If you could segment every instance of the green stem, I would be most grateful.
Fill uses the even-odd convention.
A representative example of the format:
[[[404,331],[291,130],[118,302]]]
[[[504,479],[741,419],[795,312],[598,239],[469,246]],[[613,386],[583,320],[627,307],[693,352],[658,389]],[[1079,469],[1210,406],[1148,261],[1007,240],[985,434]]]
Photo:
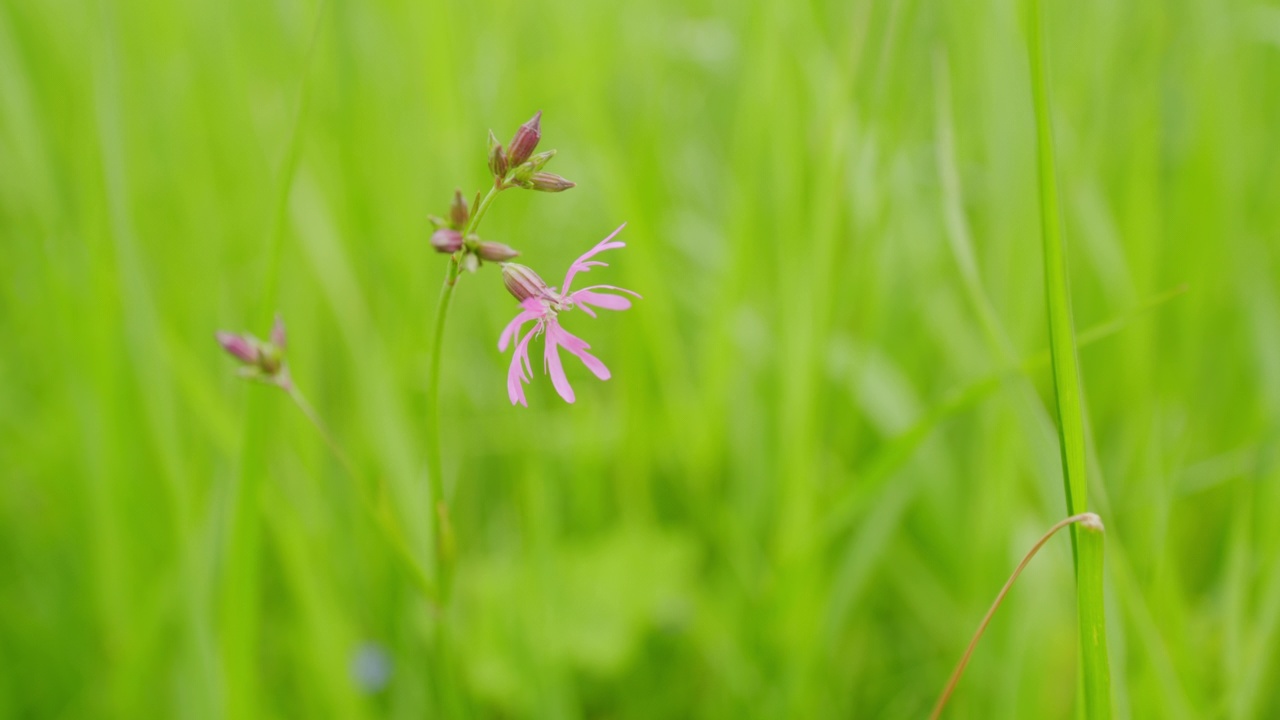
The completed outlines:
[[[384,503],[387,496],[385,487],[380,487],[376,499],[369,494],[369,487],[313,407],[287,375],[280,385],[317,431],[332,454],[354,485],[362,506],[374,521],[386,540],[420,589],[429,599],[438,600],[437,589],[414,556],[396,516]]]
[[[439,381],[444,331],[449,306],[460,272],[463,250],[452,255],[448,263],[435,318],[427,388],[427,418],[430,426],[427,433],[428,467],[430,476],[431,508],[435,528],[434,543],[441,605],[447,605],[450,596],[455,546],[443,481],[440,439],[439,398]],[[463,232],[464,237],[474,232],[501,188],[494,184],[475,209]]]
[[[364,488],[363,482],[348,457],[329,431],[327,426],[303,394],[296,386],[291,377],[286,374],[280,385],[295,404],[303,413],[320,435],[330,451],[360,491]]]
[[[1083,679],[1086,719],[1110,718],[1112,714],[1109,659],[1106,644],[1105,610],[1102,602],[1103,584],[1104,533],[1101,526],[1084,523],[1077,527],[1079,569],[1077,573],[1078,592],[1081,598],[1093,598],[1092,602],[1079,602],[1080,639],[1082,652],[1085,661]]]
[[[1062,223],[1057,184],[1051,119],[1047,89],[1042,9],[1039,0],[1030,0],[1027,33],[1027,45],[1036,128],[1039,185],[1044,253],[1044,268],[1050,344],[1066,502],[1070,515],[1087,510],[1087,485],[1083,397],[1071,306],[1066,254],[1062,234]],[[1075,562],[1083,676],[1085,718],[1094,720],[1111,717],[1109,664],[1106,647],[1101,561],[1102,547],[1100,538],[1085,538],[1073,527],[1073,555]]]
[[[473,232],[477,229],[482,218],[497,195],[502,189],[495,184],[487,193],[475,209],[464,232],[464,236]]]

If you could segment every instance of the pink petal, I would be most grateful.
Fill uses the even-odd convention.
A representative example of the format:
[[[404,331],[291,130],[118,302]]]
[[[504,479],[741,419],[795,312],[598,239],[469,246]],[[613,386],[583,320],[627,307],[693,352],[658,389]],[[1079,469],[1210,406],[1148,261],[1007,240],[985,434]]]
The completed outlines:
[[[516,374],[509,372],[507,382],[508,393],[511,405],[520,404],[527,407],[527,403],[523,389],[523,382]],[[513,359],[513,369],[518,366],[518,360]]]
[[[544,357],[547,372],[551,377],[553,385],[558,393],[567,403],[575,403],[575,395],[565,375],[557,349],[557,333],[553,332],[559,327],[553,321],[549,326],[546,335]]]
[[[605,264],[598,261],[587,262],[589,258],[606,250],[625,247],[625,242],[610,242],[627,224],[623,223],[612,233],[590,250],[578,258],[569,268],[562,286],[562,293],[569,294],[571,282],[576,273],[586,271],[593,266],[601,266]]]
[[[525,335],[516,346],[509,369],[507,382],[509,397],[513,405],[518,403],[527,407],[526,397],[522,386],[530,378],[525,374],[524,369],[528,364],[528,344],[534,333],[531,332]]]
[[[600,290],[602,289],[625,293],[633,296],[639,299],[643,299],[640,294],[632,290],[610,285],[592,285],[577,292]]]
[[[587,352],[588,344],[557,325],[551,332],[555,333],[557,342],[567,350],[579,358],[587,368],[601,380],[608,380],[611,376],[610,371],[599,359]]]
[[[520,329],[524,324],[541,316],[541,313],[532,311],[526,309],[520,313],[505,327],[500,336],[498,346],[499,352],[504,352],[510,342],[514,339],[518,341]]]
[[[626,310],[631,307],[631,301],[623,296],[593,292],[589,290],[580,290],[572,294],[571,298],[575,304],[579,304],[585,312],[587,304],[600,308],[618,311]]]

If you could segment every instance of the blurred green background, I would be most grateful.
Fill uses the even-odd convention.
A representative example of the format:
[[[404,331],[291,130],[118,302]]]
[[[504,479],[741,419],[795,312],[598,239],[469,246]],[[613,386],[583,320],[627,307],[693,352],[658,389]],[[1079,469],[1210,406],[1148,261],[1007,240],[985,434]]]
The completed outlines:
[[[810,0],[591,2],[0,0],[0,717],[375,718],[923,717],[992,597],[1030,542],[1065,513],[1049,378],[1029,79],[1017,3]],[[1280,717],[1280,285],[1280,6],[1252,1],[1047,2],[1050,84],[1075,307],[1091,433],[1091,505],[1105,518],[1111,658],[1121,718]],[[359,505],[357,493],[308,422],[278,389],[242,383],[212,337],[217,328],[266,333],[274,308],[289,322],[291,370],[363,475],[380,480],[418,558],[430,565],[425,365],[445,258],[430,251],[426,215],[487,184],[486,129],[505,139],[538,108],[556,171],[580,183],[566,194],[503,193],[482,227],[550,278],[625,219],[627,245],[589,278],[644,293],[632,311],[565,318],[615,374],[604,384],[568,361],[579,402],[566,406],[539,373],[525,408],[509,406],[497,334],[516,309],[491,266],[459,285],[443,350],[444,471],[459,548],[457,595],[443,617],[428,603]],[[1026,573],[982,642],[948,716],[1072,718],[1076,702],[1076,620],[1069,542],[1057,537]]]

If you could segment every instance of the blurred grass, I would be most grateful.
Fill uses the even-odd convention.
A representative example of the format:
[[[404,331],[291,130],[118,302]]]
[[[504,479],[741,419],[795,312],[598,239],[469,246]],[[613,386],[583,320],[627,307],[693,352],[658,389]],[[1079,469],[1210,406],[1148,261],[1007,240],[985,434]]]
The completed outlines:
[[[1050,372],[1022,360],[1046,349],[1029,82],[1014,5],[988,2],[520,3],[0,2],[0,468],[0,717],[229,717],[248,687],[264,717],[419,717],[447,703],[469,717],[919,717],[927,711],[987,603],[1027,544],[1062,514]],[[1249,2],[1046,3],[1059,178],[1078,328],[1126,319],[1119,331],[1080,349],[1088,397],[1090,498],[1106,522],[1111,662],[1120,717],[1270,717],[1278,714],[1280,608],[1277,440],[1280,436],[1280,137],[1280,7]],[[571,367],[579,403],[566,407],[541,377],[530,390],[530,409],[509,407],[495,338],[514,308],[493,271],[463,279],[448,324],[442,401],[445,474],[461,551],[448,674],[433,653],[439,622],[360,508],[358,493],[284,395],[239,382],[211,339],[219,327],[266,333],[271,228],[302,86],[310,88],[282,216],[278,307],[289,323],[292,372],[365,475],[384,482],[420,559],[430,552],[424,436],[426,354],[442,259],[428,252],[425,215],[485,183],[485,129],[505,137],[538,108],[557,171],[580,184],[561,196],[504,193],[486,220],[486,236],[520,247],[528,264],[553,276],[624,219],[628,244],[599,276],[646,297],[627,313],[567,319],[615,373],[607,384]],[[984,640],[951,705],[952,717],[1072,717],[1077,644],[1069,553],[1059,546],[1028,570]],[[246,429],[262,449],[256,591],[228,605],[228,535]],[[393,663],[384,689],[355,682],[351,664],[372,643]],[[227,665],[225,625],[259,616],[249,659]],[[1140,315],[1134,310],[1183,283],[1187,293]]]

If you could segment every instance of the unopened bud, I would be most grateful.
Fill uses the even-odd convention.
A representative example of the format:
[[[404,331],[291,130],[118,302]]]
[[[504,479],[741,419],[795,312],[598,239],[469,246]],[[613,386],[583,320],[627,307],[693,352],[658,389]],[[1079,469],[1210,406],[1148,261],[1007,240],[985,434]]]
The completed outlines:
[[[455,190],[455,195],[450,207],[450,221],[452,226],[456,229],[460,229],[466,226],[469,218],[469,212],[468,207],[459,190]]]
[[[560,192],[575,187],[575,183],[555,174],[543,172],[533,173],[528,188],[538,191],[547,192]]]
[[[481,241],[478,245],[477,252],[481,259],[493,262],[502,262],[513,258],[519,255],[519,252],[505,244],[491,241]]]
[[[491,129],[489,132],[489,144],[488,165],[490,170],[494,177],[501,178],[506,175],[508,168],[508,164],[506,154],[503,147]]]
[[[476,272],[479,267],[480,263],[479,259],[476,254],[469,252],[463,255],[461,262],[462,269],[472,273]]]
[[[534,172],[541,171],[555,155],[557,151],[553,149],[535,155],[528,159],[528,163]]]
[[[434,249],[438,252],[448,254],[452,254],[461,248],[463,244],[463,236],[459,231],[451,228],[443,228],[432,234],[430,242]]]
[[[509,174],[509,184],[525,188],[530,187],[534,173],[533,165],[527,162],[516,167]]]
[[[259,360],[259,351],[256,343],[244,336],[219,330],[216,334],[217,340],[224,350],[243,363],[256,366]]]
[[[545,282],[529,267],[513,263],[503,263],[502,268],[502,274],[504,285],[517,300],[522,302],[527,299],[544,297],[549,289]]]
[[[536,148],[541,136],[540,125],[541,111],[538,111],[533,117],[518,129],[508,148],[507,161],[508,167],[518,166],[526,161]]]
[[[437,229],[448,227],[449,223],[441,217],[434,215],[428,215],[427,217],[430,223]]]
[[[277,314],[271,331],[269,337],[271,344],[280,351],[283,352],[286,347],[286,330],[281,316]]]

